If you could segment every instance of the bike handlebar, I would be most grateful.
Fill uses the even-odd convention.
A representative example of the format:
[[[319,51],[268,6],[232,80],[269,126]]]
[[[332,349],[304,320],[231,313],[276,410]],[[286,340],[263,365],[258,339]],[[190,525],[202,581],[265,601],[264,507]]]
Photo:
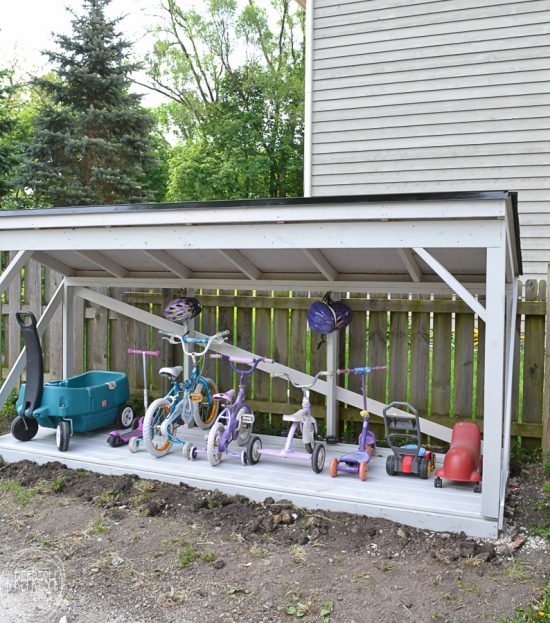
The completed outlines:
[[[372,366],[360,367],[344,369],[338,369],[336,374],[353,374],[357,375],[364,374],[368,374],[372,372],[387,369],[388,366],[384,365],[385,366]]]
[[[160,355],[160,351],[149,351],[130,348],[127,350],[127,354],[132,355],[142,355],[154,357],[159,357]]]
[[[219,332],[211,336],[199,337],[199,338],[187,336],[182,336],[161,330],[159,333],[168,337],[163,337],[163,339],[167,339],[171,344],[181,344],[183,350],[186,355],[194,357],[203,357],[209,349],[211,345],[214,341],[218,341],[220,343],[224,343],[226,336],[230,334],[229,330]],[[206,344],[205,348],[202,351],[192,352],[186,348],[186,344]]]
[[[275,362],[271,359],[263,357],[256,358],[240,357],[230,356],[218,353],[209,355],[211,359],[224,359],[228,361],[232,370],[241,375],[248,375],[255,371],[257,367],[261,363],[273,363]],[[234,365],[235,363],[244,364],[251,366],[248,370],[243,370],[238,368]]]
[[[329,376],[332,374],[327,371],[319,371],[313,378],[313,380],[308,384],[299,384],[295,383],[289,375],[285,372],[277,374],[271,375],[275,378],[286,378],[295,388],[300,389],[308,389],[312,387],[316,383],[320,376]]]

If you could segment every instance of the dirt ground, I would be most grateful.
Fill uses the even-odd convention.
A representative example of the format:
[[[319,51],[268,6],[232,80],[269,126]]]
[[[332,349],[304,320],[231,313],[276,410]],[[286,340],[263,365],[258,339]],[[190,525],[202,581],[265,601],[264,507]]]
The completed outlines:
[[[37,620],[67,623],[225,622],[256,623],[303,621],[357,623],[371,621],[496,622],[513,615],[516,605],[530,601],[543,591],[550,564],[550,541],[528,535],[539,520],[542,470],[533,464],[511,482],[507,533],[498,542],[475,540],[459,535],[421,531],[382,520],[336,513],[312,512],[268,499],[259,505],[242,497],[143,480],[129,476],[103,476],[82,470],[69,470],[58,462],[40,466],[28,462],[0,466],[0,569],[6,569],[25,547],[43,554],[46,560],[60,560],[65,576],[58,610],[35,619],[22,598],[4,591],[0,623],[18,623]]]

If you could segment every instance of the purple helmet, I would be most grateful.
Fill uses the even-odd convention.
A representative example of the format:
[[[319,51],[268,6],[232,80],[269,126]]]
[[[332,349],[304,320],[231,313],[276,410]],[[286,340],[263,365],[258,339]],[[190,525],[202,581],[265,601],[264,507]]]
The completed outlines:
[[[202,310],[202,308],[198,300],[193,297],[185,297],[179,298],[170,301],[164,310],[163,315],[165,319],[175,322],[181,322],[192,319],[200,314]]]
[[[343,329],[350,324],[352,317],[352,311],[349,306],[339,301],[333,302],[328,293],[321,301],[317,301],[311,304],[308,309],[307,316],[308,324],[312,330],[322,335],[326,335],[337,330]]]

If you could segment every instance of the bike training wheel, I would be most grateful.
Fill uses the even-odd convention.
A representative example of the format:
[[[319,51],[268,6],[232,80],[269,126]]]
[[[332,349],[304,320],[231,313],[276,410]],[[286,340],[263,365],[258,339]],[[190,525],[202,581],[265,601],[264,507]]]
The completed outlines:
[[[241,422],[238,432],[237,443],[239,446],[243,446],[247,445],[250,438],[252,434],[253,423],[249,423],[251,424]],[[239,412],[239,415],[246,414],[246,413],[251,414],[253,412],[246,407],[242,407]]]
[[[117,414],[114,421],[115,427],[124,429],[128,428],[132,425],[134,420],[134,416],[132,408],[124,404],[123,404],[118,407]]]
[[[56,443],[59,450],[63,452],[68,450],[70,440],[71,428],[70,423],[62,419],[58,424],[56,431]]]
[[[206,378],[205,380],[208,384],[210,392],[210,397],[208,394],[202,381],[198,381],[196,385],[193,393],[200,393],[203,397],[201,402],[193,403],[193,417],[196,425],[201,429],[207,429],[211,427],[217,416],[218,412],[219,402],[212,399],[212,396],[218,392],[218,388],[213,380]]]
[[[195,448],[194,444],[193,444],[189,442],[185,442],[183,446],[182,451],[183,457],[187,459],[188,460],[192,460],[192,453]]]
[[[321,473],[323,469],[325,461],[326,454],[326,450],[324,444],[320,443],[316,443],[314,447],[313,452],[311,456],[311,467],[315,473]]]
[[[223,423],[218,421],[214,424],[210,430],[207,441],[207,458],[211,466],[216,466],[220,464],[222,459],[222,455],[219,449],[219,446],[225,427]]]
[[[15,439],[25,442],[31,440],[36,434],[38,430],[38,423],[34,418],[30,418],[18,415],[13,420],[11,424],[11,432]]]
[[[337,458],[333,458],[330,463],[329,468],[329,473],[332,478],[333,478],[337,477],[338,471],[339,460]]]
[[[254,465],[258,463],[261,457],[260,451],[262,447],[262,443],[260,437],[254,436],[250,438],[248,443],[246,452],[247,452],[248,463],[251,465]]]
[[[148,408],[143,421],[143,442],[145,447],[150,454],[157,458],[164,456],[169,452],[172,445],[171,441],[160,432],[160,427],[162,423],[169,415],[171,405],[170,401],[164,398],[160,398],[152,402]]]
[[[312,454],[315,442],[315,427],[312,423],[309,440],[310,438],[310,442],[304,443],[304,446],[307,453]]]
[[[139,448],[139,438],[136,436],[130,439],[128,444],[128,448],[131,453],[135,453],[138,452]]]
[[[365,461],[361,461],[359,465],[358,476],[361,481],[365,481],[367,479],[368,471],[368,463]]]

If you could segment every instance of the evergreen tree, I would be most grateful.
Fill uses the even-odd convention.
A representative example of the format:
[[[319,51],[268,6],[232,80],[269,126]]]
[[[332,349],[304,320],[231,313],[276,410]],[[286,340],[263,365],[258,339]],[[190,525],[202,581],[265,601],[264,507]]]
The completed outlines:
[[[8,106],[9,95],[13,88],[9,83],[9,72],[5,70],[0,70],[0,199],[6,196],[10,190],[13,170],[17,162],[17,157],[15,151],[15,147],[11,138],[12,133],[15,127],[15,121]]]
[[[108,19],[104,11],[111,0],[83,0],[83,15],[73,14],[72,34],[54,37],[59,50],[44,52],[55,68],[52,76],[35,80],[35,86],[46,96],[35,120],[34,137],[26,153],[22,179],[23,184],[32,189],[38,198],[49,201],[53,206],[70,205],[108,204],[145,201],[153,197],[147,182],[148,170],[156,165],[151,136],[154,120],[140,105],[141,96],[129,92],[131,74],[140,67],[130,60],[130,43],[124,40],[117,28],[120,19]]]

